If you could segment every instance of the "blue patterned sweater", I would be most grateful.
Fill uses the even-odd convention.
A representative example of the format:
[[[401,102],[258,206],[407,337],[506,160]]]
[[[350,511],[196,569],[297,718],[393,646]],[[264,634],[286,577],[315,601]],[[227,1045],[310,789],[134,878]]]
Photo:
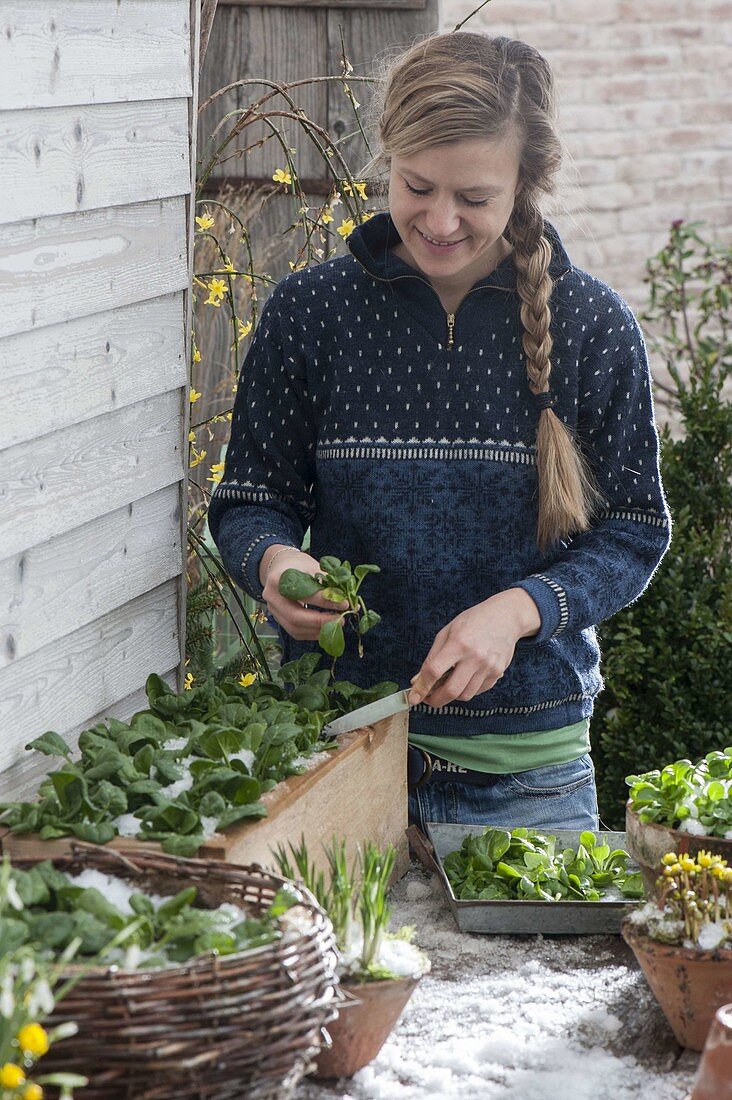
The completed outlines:
[[[364,580],[363,597],[382,620],[364,639],[365,657],[359,658],[351,629],[336,674],[364,686],[388,679],[408,688],[440,629],[463,610],[510,586],[526,589],[542,615],[539,634],[519,641],[510,667],[490,691],[435,709],[423,702],[412,709],[409,726],[414,733],[463,736],[560,728],[589,715],[603,685],[595,626],[641,595],[670,543],[670,519],[659,476],[658,446],[646,349],[640,326],[626,302],[604,283],[572,265],[554,227],[545,223],[552,250],[552,390],[559,401],[555,412],[576,431],[608,504],[590,530],[541,553],[536,545],[537,483],[535,439],[539,413],[531,401],[520,335],[520,304],[512,255],[472,287],[450,321],[429,279],[390,251],[400,237],[387,211],[373,216],[348,236],[349,254],[284,276],[266,301],[239,379],[223,476],[212,497],[207,520],[229,575],[250,595],[260,600],[259,559],[272,542],[301,546],[307,527],[311,529],[310,555],[379,565],[381,572]],[[318,649],[317,642],[294,640],[280,627],[284,661]]]

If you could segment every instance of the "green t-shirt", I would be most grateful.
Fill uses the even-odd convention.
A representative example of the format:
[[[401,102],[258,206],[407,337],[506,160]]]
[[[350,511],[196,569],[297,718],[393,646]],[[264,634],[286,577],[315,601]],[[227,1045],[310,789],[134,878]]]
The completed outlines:
[[[513,734],[486,734],[468,738],[409,734],[409,743],[461,766],[472,770],[498,774],[507,774],[571,761],[590,752],[589,718],[585,718],[575,724],[552,730]]]

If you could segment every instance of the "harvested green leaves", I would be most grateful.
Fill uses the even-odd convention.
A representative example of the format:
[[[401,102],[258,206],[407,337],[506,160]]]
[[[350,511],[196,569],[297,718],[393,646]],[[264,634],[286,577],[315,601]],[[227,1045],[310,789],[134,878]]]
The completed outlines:
[[[652,822],[700,836],[732,837],[732,746],[722,751],[712,751],[696,764],[687,759],[679,760],[660,769],[626,777],[626,782],[630,788],[630,806],[643,822]]]
[[[570,847],[556,852],[556,837],[518,828],[511,831],[488,826],[482,834],[466,836],[459,850],[449,853],[442,862],[456,898],[478,900],[597,901],[610,886],[618,887],[626,897],[635,898],[644,896],[640,873],[627,873],[628,853],[621,849],[611,850],[608,845],[599,843],[592,832],[582,832],[577,850]]]
[[[337,557],[324,556],[319,561],[321,571],[313,575],[294,568],[284,570],[279,580],[278,589],[281,595],[296,601],[306,600],[317,593],[322,593],[325,599],[336,605],[344,601],[348,602],[348,608],[343,610],[338,617],[327,621],[319,632],[318,643],[325,652],[334,658],[341,656],[345,650],[344,622],[350,618],[357,634],[359,656],[363,656],[362,636],[370,629],[378,624],[381,618],[375,611],[368,609],[359,591],[364,578],[370,573],[380,572],[379,566],[371,564],[358,565],[352,571],[349,561],[342,562]]]
[[[10,916],[0,916],[0,941],[6,950],[28,944],[53,957],[60,955],[76,939],[80,940],[77,957],[99,956],[99,963],[117,962],[130,969],[142,965],[147,968],[182,962],[208,951],[226,955],[251,949],[273,941],[281,935],[278,921],[283,912],[302,899],[294,887],[284,886],[275,896],[269,909],[255,919],[229,903],[212,910],[196,906],[197,888],[189,887],[162,901],[140,892],[130,892],[127,904],[114,904],[106,894],[125,895],[127,891],[118,880],[99,875],[100,888],[80,886],[46,860],[28,871],[12,868],[9,875],[24,906]]]
[[[365,690],[347,681],[333,681],[329,669],[316,671],[322,655],[310,652],[280,668],[274,681],[256,682],[246,687],[234,680],[207,680],[176,695],[158,675],[149,675],[146,686],[150,709],[136,713],[128,724],[111,717],[79,735],[80,759],[74,759],[70,748],[55,732],[47,732],[26,746],[65,761],[40,784],[38,801],[0,803],[0,820],[15,833],[37,833],[43,840],[71,835],[93,843],[106,843],[120,833],[159,842],[165,851],[180,856],[193,856],[207,837],[245,819],[266,816],[261,795],[289,776],[302,773],[314,752],[337,748],[337,742],[321,740],[321,730],[330,720],[397,690],[398,685],[388,681]]]

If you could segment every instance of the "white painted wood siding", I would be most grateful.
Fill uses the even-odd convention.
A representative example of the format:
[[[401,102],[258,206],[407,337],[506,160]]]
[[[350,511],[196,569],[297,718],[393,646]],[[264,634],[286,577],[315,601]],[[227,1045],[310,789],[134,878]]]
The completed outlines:
[[[125,719],[146,706],[145,681],[154,670],[174,687],[182,685],[188,406],[191,119],[195,115],[198,0],[0,0],[0,161],[3,165],[0,210],[0,405],[2,410],[0,505],[0,798],[27,796],[53,764],[23,747],[50,728],[73,742],[81,731],[110,715]]]

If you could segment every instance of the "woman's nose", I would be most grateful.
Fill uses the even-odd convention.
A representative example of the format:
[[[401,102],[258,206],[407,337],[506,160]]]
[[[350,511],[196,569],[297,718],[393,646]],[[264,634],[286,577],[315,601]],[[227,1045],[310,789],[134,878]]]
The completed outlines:
[[[440,206],[436,206],[430,211],[428,234],[438,240],[448,239],[459,229],[460,221],[460,214],[447,203]]]

